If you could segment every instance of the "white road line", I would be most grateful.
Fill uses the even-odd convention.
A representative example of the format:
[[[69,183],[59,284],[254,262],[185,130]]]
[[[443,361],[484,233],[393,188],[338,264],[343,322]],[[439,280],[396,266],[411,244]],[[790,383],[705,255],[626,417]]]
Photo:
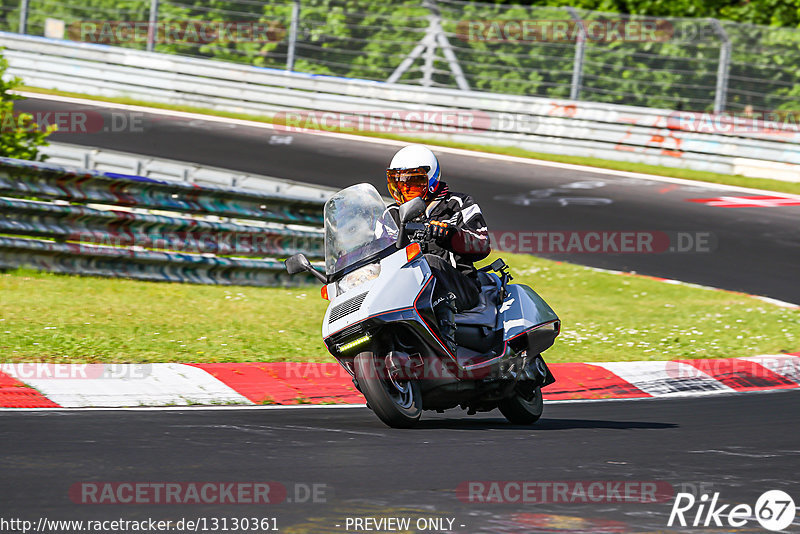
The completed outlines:
[[[160,108],[125,104],[63,96],[21,91],[11,91],[11,93],[28,98],[38,99],[113,109],[146,113],[148,114],[207,121],[273,130],[277,129],[273,124],[258,121],[246,120],[189,112],[185,112]]]
[[[21,408],[12,408],[0,407],[0,412],[78,412],[101,411],[131,411],[135,412],[148,411],[208,411],[229,410],[233,411],[250,410],[280,410],[313,409],[356,408],[366,408],[366,404],[341,404],[319,405],[304,404],[300,405],[237,405],[215,406],[148,406],[126,407],[79,407],[75,408],[65,407]]]
[[[763,301],[767,303],[781,307],[792,309],[796,309],[800,308],[800,305],[768,297],[756,295],[751,295],[755,298]]]
[[[0,414],[23,413],[31,413],[45,415],[49,413],[106,411],[111,412],[120,412],[177,411],[181,412],[194,411],[214,411],[271,410],[328,409],[339,409],[366,408],[366,404],[304,405],[272,405],[260,406],[256,405],[202,406],[152,406],[130,407],[115,407],[99,408],[95,407],[77,408],[10,408],[0,407]],[[546,405],[569,404],[586,404],[620,402],[657,402],[684,399],[691,396],[703,397],[716,396],[725,397],[729,396],[771,394],[792,391],[800,392],[800,388],[792,389],[759,390],[755,391],[718,390],[699,392],[693,395],[689,393],[678,396],[666,396],[627,398],[577,399],[544,400]],[[464,416],[466,420],[470,416]],[[548,418],[545,413],[544,419]]]
[[[659,282],[707,290],[719,291],[751,297],[776,306],[791,309],[800,309],[800,304],[793,303],[776,299],[769,297],[734,291],[716,287],[678,280],[649,275],[645,275],[634,272],[628,272],[588,266],[581,266],[587,269],[598,272],[619,275],[629,275],[646,279],[654,279]]]

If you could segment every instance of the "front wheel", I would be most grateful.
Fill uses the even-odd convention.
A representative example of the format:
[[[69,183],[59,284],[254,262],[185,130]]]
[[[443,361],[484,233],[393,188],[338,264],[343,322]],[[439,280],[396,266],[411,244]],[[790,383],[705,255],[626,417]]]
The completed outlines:
[[[499,408],[502,414],[506,417],[508,421],[514,424],[532,424],[539,420],[543,412],[543,401],[541,387],[536,387],[532,400],[527,400],[515,392],[512,397],[505,399],[499,403]]]
[[[418,384],[414,381],[393,379],[385,375],[384,365],[377,365],[376,356],[371,352],[364,352],[357,355],[354,359],[354,370],[359,386],[367,401],[369,406],[382,421],[390,427],[399,428],[410,428],[416,425],[420,418],[422,410],[421,393]]]

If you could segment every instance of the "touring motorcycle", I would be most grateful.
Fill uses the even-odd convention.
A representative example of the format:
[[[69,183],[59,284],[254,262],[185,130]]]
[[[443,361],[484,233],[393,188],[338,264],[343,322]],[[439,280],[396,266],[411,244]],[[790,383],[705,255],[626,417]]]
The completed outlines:
[[[367,405],[384,423],[392,427],[410,428],[419,421],[422,410],[442,411],[459,406],[470,414],[498,409],[512,424],[532,424],[540,418],[543,410],[542,388],[556,381],[540,354],[552,346],[561,329],[559,317],[538,294],[526,285],[508,283],[513,280],[502,258],[477,270],[481,296],[477,307],[456,314],[455,353],[444,343],[433,309],[436,282],[424,255],[425,203],[419,198],[388,209],[377,190],[370,184],[357,184],[335,194],[324,204],[325,273],[314,267],[302,253],[286,259],[285,266],[290,275],[308,271],[322,283],[321,295],[330,301],[322,323],[322,336],[329,352],[352,377],[354,385],[366,397]]]

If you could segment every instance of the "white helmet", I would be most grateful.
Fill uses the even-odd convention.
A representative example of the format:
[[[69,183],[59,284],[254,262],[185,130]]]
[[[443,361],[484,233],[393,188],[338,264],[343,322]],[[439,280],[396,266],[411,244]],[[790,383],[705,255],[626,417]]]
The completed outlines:
[[[395,154],[387,170],[388,189],[398,203],[403,203],[417,196],[425,197],[436,189],[440,181],[441,173],[438,160],[431,150],[424,146],[416,144],[404,147]]]

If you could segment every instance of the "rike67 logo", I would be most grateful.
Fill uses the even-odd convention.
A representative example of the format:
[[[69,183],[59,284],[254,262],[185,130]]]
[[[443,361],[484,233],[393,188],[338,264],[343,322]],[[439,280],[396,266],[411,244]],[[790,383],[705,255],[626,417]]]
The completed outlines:
[[[760,496],[753,507],[748,504],[718,504],[720,492],[715,492],[709,501],[709,494],[704,494],[697,500],[693,494],[681,492],[677,494],[670,514],[667,526],[718,527],[725,527],[742,528],[752,521],[756,521],[765,529],[772,531],[782,531],[789,527],[794,520],[796,513],[795,503],[788,494],[780,490],[769,490]]]

